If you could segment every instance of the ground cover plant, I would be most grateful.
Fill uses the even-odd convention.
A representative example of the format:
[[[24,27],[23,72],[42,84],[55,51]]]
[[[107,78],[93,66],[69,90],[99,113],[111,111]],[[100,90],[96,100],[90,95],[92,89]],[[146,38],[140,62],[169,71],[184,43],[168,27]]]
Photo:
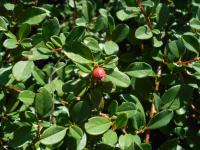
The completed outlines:
[[[1,0],[0,5],[0,149],[7,150],[17,149],[22,150],[99,150],[200,150],[200,59],[199,55],[200,47],[200,0],[194,0]]]

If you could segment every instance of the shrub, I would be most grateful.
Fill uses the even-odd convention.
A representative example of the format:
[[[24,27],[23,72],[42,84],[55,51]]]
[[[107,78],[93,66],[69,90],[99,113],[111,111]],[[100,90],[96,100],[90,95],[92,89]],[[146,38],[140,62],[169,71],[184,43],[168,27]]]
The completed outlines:
[[[0,149],[35,149],[40,150],[44,149],[95,150],[112,150],[116,149],[127,150],[172,150],[188,149],[197,150],[200,146],[199,90],[200,80],[200,59],[199,55],[200,47],[200,0],[110,0],[106,1],[100,0],[15,0],[11,1],[1,0],[0,9],[0,103]]]

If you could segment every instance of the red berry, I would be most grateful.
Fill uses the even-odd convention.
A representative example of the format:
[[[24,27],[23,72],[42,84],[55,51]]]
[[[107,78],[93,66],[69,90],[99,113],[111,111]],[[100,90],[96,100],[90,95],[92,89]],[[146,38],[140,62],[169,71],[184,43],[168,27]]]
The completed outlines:
[[[98,79],[105,80],[106,77],[106,73],[104,69],[100,67],[98,67],[94,69],[93,72],[93,77],[94,79]]]

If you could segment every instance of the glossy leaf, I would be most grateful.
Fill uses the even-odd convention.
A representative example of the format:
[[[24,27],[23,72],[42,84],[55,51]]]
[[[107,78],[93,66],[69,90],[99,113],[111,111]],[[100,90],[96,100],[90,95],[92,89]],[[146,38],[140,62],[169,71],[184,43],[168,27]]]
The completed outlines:
[[[155,115],[149,122],[147,128],[150,129],[155,129],[163,127],[167,125],[168,123],[169,125],[169,123],[173,117],[173,111],[171,110],[165,110],[163,111],[162,111]]]
[[[112,123],[109,119],[101,117],[95,116],[97,117],[93,117],[88,120],[89,121],[85,123],[85,129],[88,134],[93,135],[97,135],[102,134],[109,129],[112,124]]]
[[[52,97],[50,93],[44,88],[40,88],[38,92],[37,94],[36,92],[35,103],[35,107],[36,111],[39,115],[44,117],[49,116],[52,111],[53,105]]]
[[[42,32],[43,38],[47,41],[49,40],[51,36],[56,35],[58,35],[60,31],[59,24],[59,23],[58,19],[54,17],[54,18],[47,21],[43,24],[42,28]]]
[[[40,142],[45,145],[51,145],[56,144],[62,140],[65,136],[66,132],[66,128],[59,126],[51,126],[51,127],[47,129],[42,133],[40,138]]]
[[[191,34],[187,33],[183,35],[182,38],[184,44],[187,49],[193,52],[198,52],[200,47],[199,43],[195,36],[194,36]]]
[[[161,102],[163,110],[164,109],[169,108],[174,110],[179,108],[183,105],[184,101],[187,101],[191,96],[193,91],[192,87],[185,85],[178,85],[174,86],[169,89],[165,92],[161,98]]]
[[[6,31],[7,29],[7,23],[3,17],[1,15],[0,18],[0,31]]]
[[[7,39],[3,42],[3,46],[9,49],[13,49],[17,48],[19,43],[18,43],[17,39]]]
[[[148,28],[150,27],[144,26],[140,26],[140,27],[136,29],[135,34],[135,36],[137,39],[144,40],[150,39],[153,35],[150,29]]]
[[[128,76],[122,72],[117,69],[113,70],[112,72],[106,76],[106,80],[109,81],[110,81],[117,86],[125,88],[129,86],[130,84],[130,80]]]
[[[117,26],[116,27],[112,34],[112,39],[114,42],[118,42],[117,43],[122,41],[128,36],[129,32],[129,27],[125,24],[120,24]]]
[[[102,141],[104,143],[109,145],[113,145],[116,144],[118,139],[117,134],[116,132],[112,130],[108,130],[107,132],[103,134]]]
[[[153,72],[151,66],[149,64],[142,62],[135,62],[131,64],[127,67],[126,72],[128,75],[136,78],[143,78],[148,76],[152,76],[153,74]]]
[[[115,54],[118,52],[119,48],[118,46],[115,42],[111,41],[107,41],[104,46],[105,53],[108,55]]]
[[[31,91],[25,90],[21,92],[20,91],[19,97],[18,95],[19,100],[23,102],[24,104],[28,106],[32,104],[33,104],[35,96],[35,93]]]
[[[73,43],[70,43],[64,46],[64,51],[65,49],[64,53],[67,57],[73,61],[78,63],[83,64],[93,63],[93,56],[90,49],[84,45],[80,43],[76,42],[71,42]]]
[[[48,14],[48,10],[47,10],[43,8],[37,7],[29,7],[23,14],[23,16],[20,16],[20,22],[23,23],[27,23],[31,25],[38,24],[43,21]]]
[[[16,63],[13,67],[12,71],[14,78],[18,81],[26,81],[29,77],[30,79],[31,73],[34,67],[34,63],[31,61],[20,61]]]

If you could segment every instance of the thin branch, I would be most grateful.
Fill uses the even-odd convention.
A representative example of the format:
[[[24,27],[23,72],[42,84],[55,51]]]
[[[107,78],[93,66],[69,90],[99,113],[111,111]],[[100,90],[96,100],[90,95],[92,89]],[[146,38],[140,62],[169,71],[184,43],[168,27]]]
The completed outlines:
[[[153,26],[149,18],[146,13],[143,5],[141,0],[136,0],[137,3],[140,9],[140,10],[144,17],[148,26],[151,30],[154,30]]]
[[[157,77],[155,81],[155,85],[154,92],[158,92],[160,87],[160,78],[162,74],[162,72],[161,65],[159,65],[157,69]],[[150,117],[150,119],[154,117],[154,116],[157,112],[156,108],[155,107],[155,103],[154,105],[155,101],[153,99],[151,106],[151,110],[149,115]],[[146,131],[145,139],[145,143],[148,144],[150,143],[150,131],[148,128]]]
[[[78,17],[78,13],[76,4],[76,0],[73,0],[74,7],[73,18],[74,23],[76,19]]]
[[[4,89],[12,93],[16,93],[17,94],[21,92],[21,90],[14,87],[10,87],[2,84],[0,84],[0,88],[3,89]]]
[[[194,62],[200,61],[200,57],[198,57],[192,60],[184,61],[179,61],[175,63],[178,65],[186,65],[190,64]]]

